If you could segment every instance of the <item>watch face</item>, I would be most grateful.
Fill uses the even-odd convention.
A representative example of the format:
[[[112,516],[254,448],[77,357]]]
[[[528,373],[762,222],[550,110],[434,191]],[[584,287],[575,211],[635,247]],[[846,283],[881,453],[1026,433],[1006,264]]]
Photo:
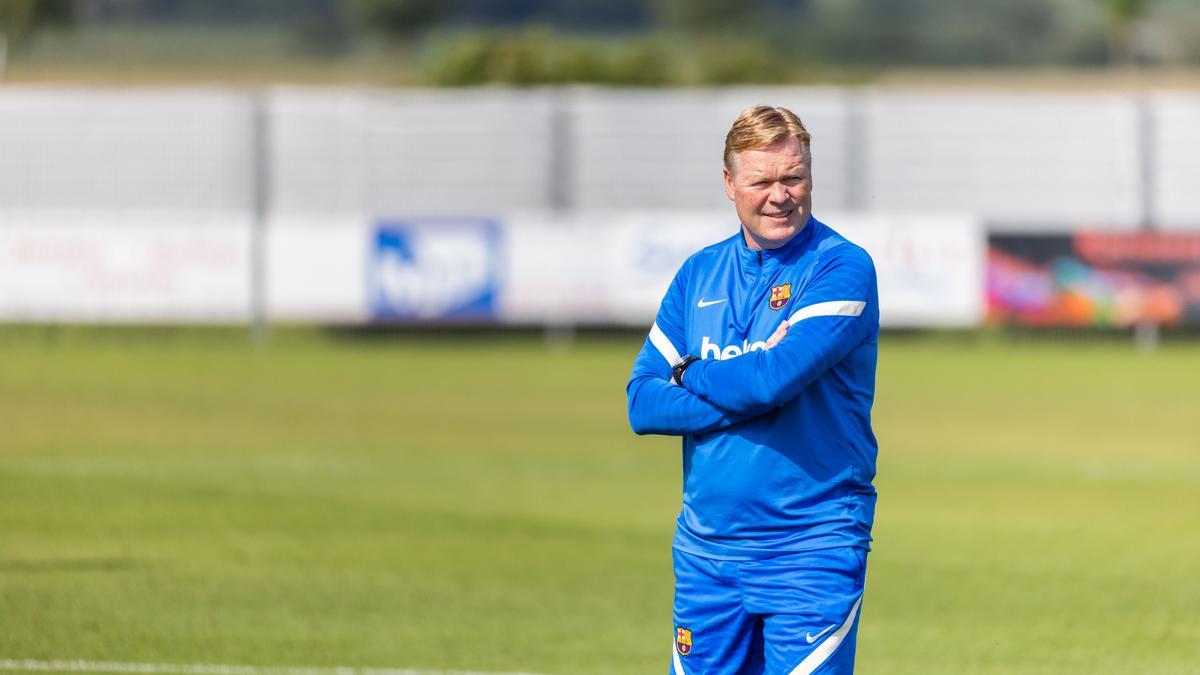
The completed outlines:
[[[682,378],[685,371],[690,365],[699,360],[698,358],[692,355],[687,355],[677,364],[672,369],[672,379],[678,384],[682,384]]]

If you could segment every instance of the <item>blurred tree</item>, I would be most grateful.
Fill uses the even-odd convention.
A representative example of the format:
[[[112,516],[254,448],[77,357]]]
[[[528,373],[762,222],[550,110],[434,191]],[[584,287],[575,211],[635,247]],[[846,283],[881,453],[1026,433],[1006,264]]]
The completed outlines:
[[[1143,17],[1153,0],[1106,0],[1110,30],[1110,56],[1112,65],[1130,67],[1135,66],[1138,58],[1137,27],[1138,20]]]
[[[967,66],[1102,65],[1108,58],[1105,0],[974,0],[810,0],[804,17],[787,26],[795,35],[792,42],[810,62],[870,66]],[[768,28],[779,31],[776,21]]]
[[[456,3],[452,0],[350,0],[350,10],[357,22],[369,29],[393,38],[408,39],[442,19],[454,10]]]
[[[660,87],[679,82],[673,82],[677,70],[673,65],[669,54],[659,45],[649,41],[640,41],[625,45],[614,56],[611,63],[606,84],[612,84],[621,86]]]
[[[430,65],[426,67],[426,77],[433,85],[456,87],[482,85],[491,79],[490,67],[496,47],[495,40],[483,35],[467,35],[453,41],[443,47],[440,54],[435,55]]]
[[[74,23],[76,7],[73,0],[0,0],[0,77],[4,74],[7,65],[10,48],[17,49],[27,46],[33,38],[37,31],[50,26],[68,26]]]
[[[427,82],[440,86],[475,86],[489,83],[522,86],[581,83],[627,86],[657,86],[682,84],[681,72],[669,51],[655,41],[646,39],[622,40],[617,46],[596,40],[580,39],[564,42],[543,26],[517,31],[466,33],[442,42],[425,66]]]

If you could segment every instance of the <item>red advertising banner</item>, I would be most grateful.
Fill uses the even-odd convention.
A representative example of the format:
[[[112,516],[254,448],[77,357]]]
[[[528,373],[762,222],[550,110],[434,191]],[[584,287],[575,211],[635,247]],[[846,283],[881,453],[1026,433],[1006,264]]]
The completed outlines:
[[[1103,233],[1086,232],[1069,235],[989,234],[987,265],[987,320],[991,323],[1054,327],[1125,327],[1141,324],[1169,326],[1200,326],[1200,233]]]

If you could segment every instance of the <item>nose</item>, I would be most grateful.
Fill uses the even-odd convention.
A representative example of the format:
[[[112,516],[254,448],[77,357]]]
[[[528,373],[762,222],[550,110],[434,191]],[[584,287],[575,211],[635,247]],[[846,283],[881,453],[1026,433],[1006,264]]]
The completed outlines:
[[[786,202],[789,198],[787,187],[781,182],[776,182],[772,184],[769,196],[770,201],[777,204]]]

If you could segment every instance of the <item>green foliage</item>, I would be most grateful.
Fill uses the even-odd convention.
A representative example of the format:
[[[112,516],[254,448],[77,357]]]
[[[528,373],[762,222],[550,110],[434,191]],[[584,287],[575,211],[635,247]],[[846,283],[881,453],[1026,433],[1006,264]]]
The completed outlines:
[[[495,76],[493,71],[494,53],[497,49],[495,40],[481,35],[473,35],[456,41],[451,45],[442,49],[431,65],[427,66],[428,78],[432,84],[443,86],[469,86],[487,83]]]
[[[19,47],[27,45],[38,31],[48,27],[64,27],[73,25],[75,18],[75,3],[71,0],[0,0],[0,34],[6,37],[11,44]]]
[[[517,86],[563,84],[596,84],[616,86],[677,86],[800,82],[813,75],[802,58],[772,49],[766,41],[715,37],[692,40],[670,40],[661,35],[617,40],[605,39],[566,38],[544,28],[509,33],[477,32],[439,35],[425,61],[425,79],[432,84],[442,86],[471,86],[492,83]]]
[[[719,40],[709,39],[701,42],[695,52],[699,78],[704,84],[719,85],[728,85],[748,83],[777,83],[783,81],[795,81],[804,71],[799,59],[776,58],[762,40]]]
[[[972,2],[944,2],[937,0],[814,0],[804,18],[795,23],[795,44],[816,63],[959,66],[1070,64],[1075,65],[1100,65],[1106,60],[1107,29],[1103,9],[1095,0],[976,0]]]
[[[161,64],[159,44],[172,42],[171,34],[211,32],[218,43],[222,32],[257,30],[287,35],[274,43],[242,49],[305,69],[312,63],[295,56],[319,56],[335,68],[391,82],[461,85],[496,83],[515,85],[586,83],[638,86],[689,86],[843,80],[851,69],[867,74],[894,67],[989,67],[1100,66],[1111,62],[1177,66],[1200,64],[1200,4],[1195,0],[757,0],[271,0],[208,2],[201,0],[146,0],[94,3],[71,0],[0,0],[0,31],[21,58],[59,64],[77,61],[102,68],[110,58],[112,67],[128,73],[127,62]],[[32,40],[45,27],[81,22],[81,30],[71,39]],[[168,61],[208,66],[206,53],[174,49]],[[223,61],[242,62],[242,54],[215,48]],[[135,41],[112,36],[123,30],[138,35]],[[155,43],[145,37],[157,32],[167,36]]]
[[[664,48],[649,41],[639,41],[622,45],[611,58],[608,76],[602,83],[606,84],[636,86],[661,86],[669,84],[678,84],[680,80],[677,68]]]
[[[483,34],[472,34],[458,40],[441,54],[430,68],[429,76],[433,83],[442,86],[466,86],[494,83],[523,86],[543,84],[554,81],[553,64],[544,57],[544,39],[542,34],[533,31],[516,36],[505,37]]]
[[[1129,66],[1136,64],[1143,51],[1137,43],[1135,24],[1147,11],[1153,0],[1106,0],[1109,18],[1111,59],[1114,64]]]
[[[671,55],[665,48],[649,40],[631,40],[612,45],[597,41],[556,39],[547,29],[533,29],[514,33],[468,33],[446,39],[427,64],[427,79],[438,86],[469,86],[493,83],[517,86],[582,83],[593,83],[627,86],[655,86],[677,83]]]
[[[1124,22],[1131,21],[1145,15],[1154,0],[1106,0],[1106,4],[1110,15],[1116,22]]]

